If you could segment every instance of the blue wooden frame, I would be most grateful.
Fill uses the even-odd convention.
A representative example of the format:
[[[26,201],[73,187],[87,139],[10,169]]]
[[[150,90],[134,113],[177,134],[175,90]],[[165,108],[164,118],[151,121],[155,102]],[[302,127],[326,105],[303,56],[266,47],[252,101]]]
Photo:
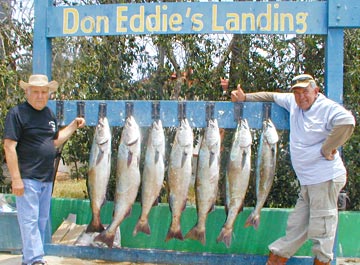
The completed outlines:
[[[219,127],[224,128],[236,128],[237,124],[236,116],[234,112],[236,112],[234,103],[225,101],[208,102],[204,101],[174,101],[168,100],[158,101],[120,100],[89,100],[83,101],[74,100],[70,101],[63,101],[64,114],[61,114],[62,118],[60,122],[63,124],[69,124],[77,115],[79,107],[79,103],[83,103],[84,113],[86,120],[87,126],[96,126],[98,120],[99,104],[107,104],[107,116],[110,126],[124,126],[126,115],[126,103],[133,104],[133,114],[140,127],[147,127],[151,125],[152,121],[152,105],[156,103],[159,104],[159,116],[164,127],[175,127],[179,125],[178,112],[178,104],[185,104],[186,116],[188,119],[190,126],[194,128],[202,128],[206,126],[206,108],[207,104],[214,103],[214,116],[218,121]],[[243,105],[242,117],[247,119],[250,127],[256,129],[262,128],[262,122],[264,114],[262,102],[244,102]],[[289,116],[287,111],[274,103],[271,103],[271,118],[278,130],[285,130],[289,129]],[[60,111],[56,104],[60,101],[49,101],[48,106],[56,113]]]
[[[192,2],[182,3],[173,3],[169,4],[167,16],[176,10],[180,10],[179,16],[184,17],[183,24],[174,32],[157,32],[166,34],[205,33],[223,33],[228,32],[236,34],[262,33],[271,34],[319,34],[326,35],[326,46],[325,79],[326,89],[325,94],[331,99],[342,104],[343,98],[343,30],[347,27],[351,28],[360,27],[360,20],[358,14],[360,7],[359,1],[345,0],[330,0],[326,1],[300,2],[277,1],[273,2],[220,2],[196,3]],[[58,30],[59,26],[64,26],[64,7],[52,7],[52,0],[35,0],[34,48],[33,53],[33,72],[45,74],[51,79],[51,38],[65,36],[62,30]],[[131,9],[137,5],[131,4],[119,5],[90,6],[70,7],[81,15],[84,10],[84,16],[88,18],[83,23],[85,29],[93,22],[90,18],[100,12],[105,18],[109,13],[109,19],[113,15],[112,11],[118,7],[124,7],[129,10],[129,16],[135,16],[137,11]],[[253,29],[226,30],[220,27],[226,23],[223,14],[244,14],[254,15],[254,19],[261,18],[258,22],[260,26]],[[293,22],[295,29],[285,28],[281,30],[279,25],[268,28],[266,23],[268,18],[275,19],[283,13],[292,15],[291,19],[295,19],[297,15],[302,14],[307,17],[306,30],[296,31],[296,22]],[[213,24],[210,28],[205,25],[202,30],[195,31],[185,18],[189,18],[189,10],[193,10],[203,16],[208,13],[199,13],[204,9],[209,10],[203,12],[213,12],[209,17]],[[116,31],[112,33],[101,32],[97,33],[75,32],[72,36],[86,35],[129,34],[129,32]],[[144,30],[142,31],[130,31],[131,34],[146,34],[151,32]],[[214,10],[214,5],[222,7],[218,15]],[[151,9],[156,3],[144,5],[144,8]],[[272,9],[269,12],[269,4]]]
[[[343,66],[344,28],[360,28],[360,1],[346,0],[336,0],[305,2],[279,1],[257,2],[211,2],[203,3],[188,2],[180,3],[122,4],[114,5],[71,7],[70,14],[73,20],[78,14],[80,31],[76,30],[64,32],[61,28],[66,24],[68,28],[75,29],[68,26],[75,21],[64,23],[64,7],[52,7],[52,0],[35,0],[35,14],[33,56],[33,73],[44,74],[51,78],[51,39],[55,37],[71,36],[136,34],[176,34],[223,33],[246,34],[254,33],[273,34],[320,34],[326,36],[325,87],[325,95],[336,102],[343,103]],[[112,250],[61,246],[46,244],[46,250],[47,254],[88,258],[100,258],[114,260],[131,260],[141,262],[161,262],[158,257],[163,257],[162,261],[167,263],[202,264],[265,264],[266,257],[247,255],[218,255],[198,253],[171,253],[159,250],[140,250],[130,249]],[[176,26],[159,29],[155,27],[156,22],[145,29],[136,28],[132,23],[143,10],[154,13],[161,12]],[[220,127],[227,128],[234,128],[236,123],[234,119],[233,104],[229,102],[215,102],[215,114],[219,121]],[[204,127],[205,122],[204,115],[205,102],[186,102],[190,119],[193,127]],[[252,128],[261,128],[262,103],[244,103],[244,114],[249,121]],[[170,101],[161,101],[161,118],[168,127],[177,125],[176,110],[178,102]],[[110,120],[111,126],[122,126],[124,118],[124,101],[105,101],[112,113]],[[134,101],[134,110],[142,126],[148,126],[151,121],[151,115],[141,115],[148,112],[152,102],[142,101]],[[257,27],[236,28],[231,22],[225,27],[228,18],[239,16],[243,14],[245,18],[252,17],[258,22]],[[288,129],[288,117],[283,109],[273,104],[272,117],[278,129]],[[98,106],[102,101],[85,101],[87,125],[93,126],[96,124]],[[109,24],[109,30],[99,24],[97,29],[90,25],[97,23],[96,13],[103,23],[114,16],[112,10],[119,10],[121,23],[114,27],[114,22]],[[69,123],[76,115],[76,101],[66,101],[65,106],[64,124]],[[310,264],[310,257],[296,258],[290,259],[289,264]],[[298,23],[293,19],[306,17],[306,28],[304,23]],[[211,27],[206,23],[201,27],[202,17],[211,22]],[[48,104],[55,111],[56,102],[52,101]],[[194,27],[193,19],[197,19],[198,27]],[[283,16],[284,22],[274,22]],[[294,24],[286,24],[287,19],[291,20]],[[122,17],[125,13],[130,17]],[[200,15],[191,17],[194,13]],[[173,13],[177,14],[169,18]]]

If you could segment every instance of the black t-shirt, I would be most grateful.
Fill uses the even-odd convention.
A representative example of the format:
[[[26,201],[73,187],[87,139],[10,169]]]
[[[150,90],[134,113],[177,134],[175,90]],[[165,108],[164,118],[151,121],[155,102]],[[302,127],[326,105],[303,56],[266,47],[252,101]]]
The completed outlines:
[[[40,111],[33,108],[28,102],[25,102],[13,108],[8,112],[5,123],[4,139],[10,139],[17,142],[17,146],[16,148],[21,177],[24,179],[35,179],[44,182],[48,182],[53,181],[54,165],[54,161],[56,154],[56,150],[54,146],[54,138],[56,140],[58,128],[55,116],[50,109],[46,107]]]

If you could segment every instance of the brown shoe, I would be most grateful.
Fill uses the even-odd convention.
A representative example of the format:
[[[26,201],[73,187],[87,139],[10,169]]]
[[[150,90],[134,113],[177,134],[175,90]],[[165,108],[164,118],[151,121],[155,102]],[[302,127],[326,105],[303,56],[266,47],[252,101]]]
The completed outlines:
[[[282,257],[275,254],[271,252],[270,251],[268,260],[266,264],[267,265],[285,265],[288,259],[289,258]]]
[[[328,262],[323,262],[319,260],[316,258],[314,259],[314,263],[312,264],[317,265],[330,265],[330,261]]]

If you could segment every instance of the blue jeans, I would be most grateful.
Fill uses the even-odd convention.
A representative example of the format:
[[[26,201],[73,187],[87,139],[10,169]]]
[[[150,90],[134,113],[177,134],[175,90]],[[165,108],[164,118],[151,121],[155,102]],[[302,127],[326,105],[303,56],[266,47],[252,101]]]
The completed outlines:
[[[42,260],[44,255],[44,248],[46,227],[49,219],[52,190],[53,182],[40,182],[35,180],[23,179],[24,186],[25,190],[23,196],[17,196],[16,199],[17,214],[22,240],[22,251],[23,257],[22,264],[30,264],[35,261]]]

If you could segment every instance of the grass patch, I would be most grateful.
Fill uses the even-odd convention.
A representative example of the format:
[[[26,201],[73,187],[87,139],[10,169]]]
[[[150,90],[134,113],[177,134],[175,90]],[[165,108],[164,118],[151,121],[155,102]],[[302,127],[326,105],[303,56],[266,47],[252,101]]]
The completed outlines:
[[[88,196],[86,184],[86,180],[85,179],[81,179],[77,180],[68,178],[70,179],[62,180],[56,180],[54,184],[53,197],[62,198],[69,198],[86,199],[89,197]]]

